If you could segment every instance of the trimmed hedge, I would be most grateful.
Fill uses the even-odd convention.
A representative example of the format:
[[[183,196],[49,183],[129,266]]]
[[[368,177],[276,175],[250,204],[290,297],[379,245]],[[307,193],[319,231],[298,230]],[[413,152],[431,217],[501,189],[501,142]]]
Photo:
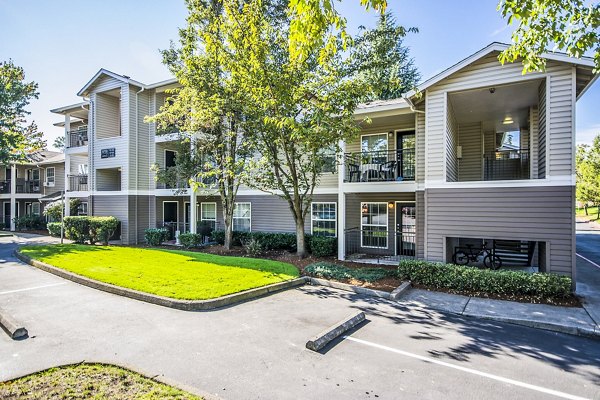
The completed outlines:
[[[38,230],[43,229],[45,223],[45,219],[41,216],[30,214],[31,215],[26,215],[19,217],[14,218],[15,226],[17,230]]]
[[[64,226],[65,236],[77,243],[82,244],[88,241],[92,244],[94,244],[100,241],[105,245],[107,245],[109,240],[114,234],[118,226],[119,221],[114,217],[72,216],[64,217]]]
[[[194,233],[181,233],[179,236],[179,240],[182,246],[187,249],[194,247],[197,247],[202,244],[203,240],[203,235]]]
[[[153,246],[158,246],[168,239],[170,234],[166,228],[150,228],[145,230],[144,237],[148,245]]]
[[[240,246],[252,240],[257,241],[263,250],[267,251],[272,250],[286,250],[292,252],[297,250],[295,233],[261,232],[241,232],[233,231],[233,245]],[[306,233],[305,238],[307,250],[317,257],[327,257],[337,255],[337,238],[332,237],[314,236]],[[222,245],[224,244],[225,232],[222,230],[214,230],[211,236],[212,240]]]
[[[61,233],[61,223],[59,222],[49,222],[47,225],[47,229],[50,235],[56,237],[60,237]]]
[[[517,271],[498,271],[461,266],[450,264],[429,262],[420,260],[401,260],[398,269],[398,278],[408,280],[415,284],[422,285],[435,289],[447,289],[462,292],[477,292],[501,295],[528,296],[547,298],[551,297],[564,298],[571,296],[572,292],[572,282],[571,278],[554,274],[540,273],[529,273]]]
[[[306,267],[304,271],[307,275],[325,279],[344,280],[353,279],[365,282],[374,282],[395,275],[395,271],[390,269],[386,269],[378,267],[368,268],[350,268],[337,264],[325,262],[317,262]]]

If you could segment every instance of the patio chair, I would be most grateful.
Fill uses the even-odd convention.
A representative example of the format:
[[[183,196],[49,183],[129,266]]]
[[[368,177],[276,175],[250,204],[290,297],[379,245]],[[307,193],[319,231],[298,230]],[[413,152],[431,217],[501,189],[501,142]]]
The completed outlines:
[[[397,161],[393,160],[381,164],[379,170],[380,175],[382,179],[389,181],[395,180],[395,176],[397,172]]]
[[[356,176],[356,181],[357,183],[360,179],[360,166],[357,164],[352,163],[348,163],[347,166],[348,166],[349,182],[353,182],[354,180],[354,176]]]

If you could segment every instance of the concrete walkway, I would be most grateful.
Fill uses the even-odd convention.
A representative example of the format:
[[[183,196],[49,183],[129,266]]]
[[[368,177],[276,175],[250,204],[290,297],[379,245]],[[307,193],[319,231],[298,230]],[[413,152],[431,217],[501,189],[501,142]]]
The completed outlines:
[[[600,325],[600,231],[577,232],[577,294],[583,298],[583,304],[585,309],[598,325]]]

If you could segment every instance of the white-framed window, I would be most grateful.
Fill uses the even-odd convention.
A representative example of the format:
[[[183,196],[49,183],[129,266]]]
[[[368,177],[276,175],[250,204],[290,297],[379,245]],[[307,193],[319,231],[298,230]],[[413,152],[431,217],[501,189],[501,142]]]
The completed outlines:
[[[88,202],[81,202],[79,206],[77,212],[79,216],[87,216],[88,214]]]
[[[217,206],[216,202],[202,202],[200,205],[200,219],[202,222],[207,221],[211,226],[213,230],[216,228],[217,212]]]
[[[235,203],[233,215],[233,231],[250,232],[251,230],[251,203]]]
[[[50,186],[54,186],[55,182],[55,167],[49,167],[47,168],[46,169],[46,183]]]
[[[362,164],[380,164],[386,162],[388,157],[388,137],[387,133],[382,133],[378,134],[369,134],[361,135],[361,160]]]
[[[380,248],[388,248],[388,204],[385,202],[375,202],[371,203],[363,202],[361,205],[361,247]]]
[[[41,214],[40,211],[40,203],[38,202],[26,202],[25,205],[25,214],[28,215],[35,215],[39,216]]]
[[[317,236],[324,236],[337,237],[337,222],[336,203],[322,202],[313,202],[311,206],[311,234]]]

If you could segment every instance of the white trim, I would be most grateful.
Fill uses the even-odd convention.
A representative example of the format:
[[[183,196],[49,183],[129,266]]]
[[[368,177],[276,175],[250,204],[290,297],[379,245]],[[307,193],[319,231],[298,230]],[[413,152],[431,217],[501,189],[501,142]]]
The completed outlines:
[[[45,186],[51,186],[51,187],[55,186],[56,180],[56,171],[55,167],[47,167],[46,169],[45,167],[45,172],[44,181],[47,185]],[[48,181],[48,171],[51,170],[53,171],[53,181],[51,182]]]
[[[407,205],[411,204],[414,208],[415,216],[415,235],[414,233],[415,247],[414,249],[415,253],[415,259],[417,255],[417,234],[416,230],[417,226],[417,217],[416,200],[412,201],[395,201],[394,207],[394,226],[397,227],[398,209],[398,204]],[[399,256],[397,246],[398,242],[398,238],[396,237],[397,229],[394,229],[394,242],[395,256]],[[402,237],[399,239],[402,240]]]
[[[335,215],[335,219],[331,220],[332,219],[318,219],[315,221],[334,221],[335,230],[335,234],[334,237],[338,238],[338,225],[337,227],[338,221],[338,210],[337,203],[335,202],[311,202],[311,235],[313,235],[313,228],[315,220],[314,218],[313,220],[313,205],[324,204],[334,205]]]
[[[546,127],[545,132],[545,178],[547,178],[551,175],[550,166],[551,142],[550,137],[551,139],[550,121],[551,100],[551,77],[549,74],[546,78],[545,105],[545,123]],[[538,177],[539,175],[539,169],[538,171]],[[572,161],[575,162],[574,158]],[[538,156],[539,158],[539,151]]]
[[[386,147],[385,152],[389,151],[389,146],[390,148],[389,141],[388,132],[383,133],[379,132],[380,133],[369,133],[361,134],[360,141],[360,153],[366,152],[379,151],[384,151],[382,150],[369,150],[363,151],[362,146],[363,137],[368,136],[379,136],[384,135],[386,139]]]
[[[214,221],[216,225],[218,217],[217,206],[217,202],[201,202],[200,205],[200,221]],[[213,204],[215,207],[215,216],[214,220],[212,219],[204,219],[203,216],[203,206],[206,204]]]
[[[388,202],[360,202],[360,228],[361,248],[389,249],[389,213]],[[386,211],[386,237],[385,235],[386,241],[386,247],[378,246],[363,246],[363,228],[364,224],[363,223],[362,214],[363,204],[379,204],[379,205],[383,204]],[[367,224],[366,226],[376,227],[375,226],[381,227],[384,225]]]
[[[556,176],[548,176],[544,179],[514,180],[482,181],[456,182],[434,181],[426,182],[425,189],[450,188],[488,188],[511,187],[544,187],[567,186],[575,186],[575,175],[558,175]]]
[[[347,182],[342,184],[339,190],[344,193],[375,193],[398,192],[402,193],[413,192],[417,191],[417,185],[415,181],[390,181],[386,182]]]
[[[143,88],[148,87],[142,83],[110,71],[102,68],[84,85],[84,87],[78,91],[77,96],[81,97],[85,95],[86,90],[89,89],[98,78],[103,75],[106,75],[127,84],[131,84],[138,87]]]
[[[234,205],[234,214],[232,220],[232,230],[233,228],[233,224],[235,219],[249,219],[250,221],[249,231],[247,232],[252,232],[252,203],[250,202],[235,202]],[[236,217],[235,215],[235,211],[238,205],[240,205],[241,204],[247,204],[251,207],[249,208],[250,212],[250,216],[248,217]]]
[[[165,209],[164,207],[165,203],[175,203],[177,207],[177,213],[176,211],[177,217],[177,222],[176,220],[177,225],[176,230],[180,229],[179,228],[179,201],[175,200],[163,200],[162,203],[162,217],[163,227],[165,223]],[[168,221],[171,223],[172,223],[172,221]]]

